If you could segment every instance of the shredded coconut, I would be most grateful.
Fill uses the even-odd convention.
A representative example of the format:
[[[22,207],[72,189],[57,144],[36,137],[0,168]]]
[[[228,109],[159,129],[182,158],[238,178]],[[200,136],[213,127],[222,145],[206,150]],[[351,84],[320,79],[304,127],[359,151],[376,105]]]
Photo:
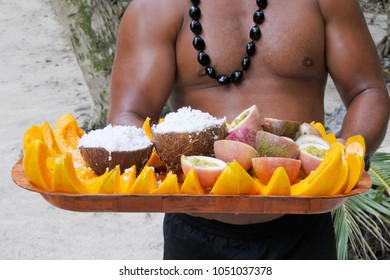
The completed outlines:
[[[226,121],[226,117],[219,119],[212,116],[208,113],[197,110],[190,107],[182,107],[176,112],[172,112],[166,115],[163,122],[156,124],[152,126],[152,130],[156,133],[160,133],[161,134],[171,132],[199,132],[203,130],[212,126],[220,126]]]
[[[119,151],[133,151],[145,148],[153,144],[148,137],[143,129],[132,126],[113,126],[110,124],[102,129],[93,130],[88,133],[83,135],[79,141],[79,147],[98,147],[103,148],[110,152]]]

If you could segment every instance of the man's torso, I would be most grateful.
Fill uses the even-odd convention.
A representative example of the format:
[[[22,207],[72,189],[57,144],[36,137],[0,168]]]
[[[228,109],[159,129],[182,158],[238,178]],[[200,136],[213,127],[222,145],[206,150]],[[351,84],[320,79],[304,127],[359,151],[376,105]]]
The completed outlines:
[[[257,51],[252,58],[249,70],[244,72],[244,78],[240,85],[220,86],[217,82],[206,75],[204,68],[197,61],[197,52],[192,45],[194,35],[189,28],[191,20],[188,14],[191,1],[183,1],[189,5],[183,5],[184,19],[176,41],[177,85],[170,101],[174,109],[184,106],[192,106],[209,112],[217,116],[227,116],[229,121],[245,108],[257,104],[263,116],[302,121],[323,120],[323,93],[327,77],[325,57],[325,31],[324,22],[318,7],[317,1],[310,0],[292,1],[272,0],[264,11],[266,20],[260,26],[262,33],[261,39],[255,42]],[[211,64],[218,73],[230,75],[233,71],[241,69],[241,61],[246,54],[246,44],[250,41],[249,30],[254,25],[253,14],[258,8],[255,0],[235,1],[226,1],[222,0],[210,1],[202,0],[199,6],[202,13],[200,20],[203,30],[200,35],[204,40],[206,45],[205,52],[211,57]]]

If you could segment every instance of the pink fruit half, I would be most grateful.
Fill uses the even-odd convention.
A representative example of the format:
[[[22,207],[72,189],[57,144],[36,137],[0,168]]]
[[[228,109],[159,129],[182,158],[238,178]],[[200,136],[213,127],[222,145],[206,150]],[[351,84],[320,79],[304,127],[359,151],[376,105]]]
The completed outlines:
[[[224,161],[225,162],[230,162],[237,161],[245,170],[249,170],[252,166],[252,158],[259,157],[258,152],[251,146],[245,143],[237,141],[231,140],[218,140],[214,142],[214,153],[215,157]]]
[[[262,126],[263,130],[277,135],[279,136],[283,136],[288,137],[292,139],[295,139],[300,127],[300,123],[296,121],[290,120],[284,120],[272,118],[264,118],[264,120]]]
[[[278,157],[258,157],[252,159],[252,167],[256,176],[262,184],[268,184],[268,183],[275,171],[279,167],[283,167],[287,174],[291,183],[293,183],[297,177],[300,171],[301,165],[301,161],[297,159]]]
[[[325,154],[329,149],[329,145],[327,146],[315,143],[304,143],[299,146],[300,149],[299,158],[301,160],[302,164],[301,168],[305,175],[309,175],[311,171],[315,170],[319,166],[322,161]]]
[[[249,127],[240,127],[228,134],[228,136],[224,139],[229,140],[239,141],[245,143],[255,148],[256,136],[257,131],[254,129]]]
[[[298,133],[298,137],[304,135],[314,135],[322,138],[322,136],[321,134],[315,127],[308,123],[302,123],[300,126]]]
[[[228,128],[228,133],[230,133],[235,130],[241,127],[248,127],[253,129],[257,131],[261,128],[262,120],[261,116],[260,118],[260,113],[256,105],[254,105],[250,107],[241,112],[237,117],[235,117],[231,123]]]
[[[306,134],[308,135],[302,135],[298,137],[295,141],[298,145],[307,144],[316,144],[330,147],[329,143],[321,136],[316,135],[312,135]]]
[[[189,156],[181,155],[181,165],[184,175],[187,175],[191,168],[193,168],[198,177],[200,185],[204,188],[209,188],[213,187],[219,176],[227,165],[227,163],[219,159],[213,157],[203,156]]]
[[[259,130],[256,135],[256,143],[255,147],[261,157],[277,157],[294,158],[298,158],[299,154],[299,148],[298,144],[288,137],[280,136],[264,131]]]

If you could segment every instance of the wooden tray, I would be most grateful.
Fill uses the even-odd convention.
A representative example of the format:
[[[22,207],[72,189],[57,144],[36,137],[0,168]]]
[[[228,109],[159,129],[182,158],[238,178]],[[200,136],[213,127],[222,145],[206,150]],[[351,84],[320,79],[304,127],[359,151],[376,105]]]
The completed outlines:
[[[117,195],[105,195],[101,194],[91,195],[58,193],[54,192],[46,191],[30,183],[24,175],[22,160],[20,160],[12,167],[12,179],[19,186],[25,189],[38,193],[47,201],[54,206],[66,210],[85,212],[154,212],[177,213],[251,213],[274,214],[313,214],[329,212],[341,206],[348,197],[360,194],[371,188],[372,182],[368,174],[365,172],[353,191],[347,195],[326,196],[314,197],[280,196],[259,196],[249,195],[233,196],[211,195]]]

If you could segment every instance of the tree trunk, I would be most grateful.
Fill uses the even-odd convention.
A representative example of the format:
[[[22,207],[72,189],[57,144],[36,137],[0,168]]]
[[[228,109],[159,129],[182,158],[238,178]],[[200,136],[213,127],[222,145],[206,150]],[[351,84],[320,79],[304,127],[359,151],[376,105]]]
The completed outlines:
[[[55,8],[60,18],[63,22],[68,31],[70,40],[79,65],[84,76],[94,103],[94,114],[93,118],[88,125],[87,129],[92,129],[104,126],[107,119],[111,71],[114,57],[117,32],[120,20],[124,12],[130,1],[118,0],[52,0]]]

